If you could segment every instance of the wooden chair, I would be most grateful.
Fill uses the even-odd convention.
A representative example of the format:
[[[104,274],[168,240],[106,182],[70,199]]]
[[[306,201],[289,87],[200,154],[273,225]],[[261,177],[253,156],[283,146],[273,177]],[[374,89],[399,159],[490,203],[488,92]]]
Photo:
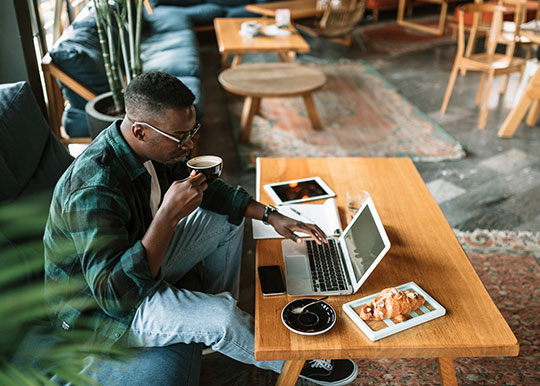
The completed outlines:
[[[321,18],[312,25],[304,24],[296,24],[297,27],[311,35],[317,37],[325,38],[337,43],[350,46],[352,39],[352,33],[355,28],[362,19],[364,15],[366,0],[341,0],[338,5],[335,1],[329,1],[326,9]]]
[[[441,111],[444,115],[446,111],[456,78],[459,70],[478,71],[482,72],[482,76],[477,94],[476,104],[481,106],[478,128],[485,129],[488,110],[488,100],[492,85],[493,80],[495,76],[504,75],[515,72],[519,72],[522,74],[525,67],[525,60],[520,58],[513,57],[513,49],[509,50],[504,54],[499,54],[495,52],[500,35],[502,31],[502,12],[506,9],[502,6],[493,4],[467,4],[460,9],[459,14],[458,46],[455,61],[451,73],[445,96],[442,104]],[[486,51],[479,53],[465,54],[465,36],[464,13],[474,13],[476,19],[481,21],[481,15],[486,12],[493,13]],[[475,33],[479,23],[473,23],[471,34]],[[487,76],[487,85],[484,94],[484,87]],[[469,44],[474,44],[473,40],[469,39]]]
[[[48,117],[49,125],[54,134],[59,138],[64,145],[75,144],[89,144],[91,141],[91,137],[78,137],[70,138],[64,131],[62,125],[62,115],[64,111],[65,103],[61,89],[57,81],[60,81],[88,101],[97,96],[95,93],[70,76],[60,69],[57,65],[53,63],[48,52],[44,57],[41,62],[45,83],[48,99]]]

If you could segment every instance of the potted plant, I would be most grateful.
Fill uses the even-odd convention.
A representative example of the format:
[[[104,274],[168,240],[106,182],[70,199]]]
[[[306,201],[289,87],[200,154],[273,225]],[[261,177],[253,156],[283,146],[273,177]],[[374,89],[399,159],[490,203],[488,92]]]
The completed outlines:
[[[141,33],[142,27],[142,10],[143,2],[149,13],[151,13],[151,8],[147,0],[93,0],[95,11],[96,22],[108,84],[110,89],[109,93],[101,94],[87,103],[86,112],[90,134],[93,138],[114,121],[124,114],[124,107],[123,92],[125,88],[133,78],[142,72],[142,64],[140,56]]]

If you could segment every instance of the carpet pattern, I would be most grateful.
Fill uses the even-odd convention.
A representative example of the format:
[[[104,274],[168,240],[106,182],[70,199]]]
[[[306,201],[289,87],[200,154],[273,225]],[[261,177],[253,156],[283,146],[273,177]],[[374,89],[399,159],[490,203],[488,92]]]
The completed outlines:
[[[516,336],[520,345],[520,353],[518,357],[495,358],[459,358],[455,360],[456,373],[459,385],[540,385],[540,324],[538,316],[540,312],[540,234],[523,232],[517,233],[480,231],[470,232],[456,231],[456,235],[493,300]],[[360,374],[352,385],[440,385],[440,378],[436,359],[382,359],[380,360],[357,360]]]
[[[440,36],[397,25],[395,21],[380,23],[363,26],[357,30],[363,42],[378,51],[393,55],[399,55],[451,44],[456,44],[456,40],[452,36],[450,28],[447,26],[444,34]],[[431,17],[427,19],[412,19],[410,20],[428,27],[438,27],[438,20]]]
[[[255,116],[249,144],[239,144],[238,149],[243,167],[254,167],[256,157],[323,157],[346,156],[384,157],[395,156],[409,157],[417,161],[434,161],[464,157],[464,152],[460,144],[431,119],[405,98],[372,67],[364,61],[343,61],[324,64],[306,63],[321,69],[327,75],[327,84],[319,91],[313,94],[316,106],[324,129],[320,131],[313,130],[302,98],[262,98],[260,114]],[[234,126],[237,131],[243,102],[239,97],[230,104]]]

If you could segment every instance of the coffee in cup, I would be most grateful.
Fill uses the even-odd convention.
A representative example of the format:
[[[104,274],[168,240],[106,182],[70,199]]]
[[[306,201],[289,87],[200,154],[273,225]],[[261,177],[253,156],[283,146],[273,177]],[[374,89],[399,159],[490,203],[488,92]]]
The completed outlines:
[[[223,162],[221,158],[217,156],[209,155],[205,155],[201,156],[198,156],[191,159],[186,163],[190,171],[194,170],[198,173],[203,173],[206,177],[206,182],[210,183],[217,179],[221,174],[223,166]]]

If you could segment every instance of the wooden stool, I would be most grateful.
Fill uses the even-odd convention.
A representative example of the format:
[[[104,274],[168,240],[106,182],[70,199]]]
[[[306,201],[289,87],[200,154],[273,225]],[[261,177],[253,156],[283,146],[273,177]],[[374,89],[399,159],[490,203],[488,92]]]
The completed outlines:
[[[259,110],[261,99],[265,97],[289,97],[302,96],[306,106],[308,115],[315,130],[323,130],[311,94],[323,87],[326,82],[326,76],[320,71],[310,67],[286,63],[250,63],[242,64],[224,71],[219,75],[219,81],[225,90],[234,94],[245,96],[241,119],[239,138],[239,142],[249,142],[250,135],[254,116]]]

